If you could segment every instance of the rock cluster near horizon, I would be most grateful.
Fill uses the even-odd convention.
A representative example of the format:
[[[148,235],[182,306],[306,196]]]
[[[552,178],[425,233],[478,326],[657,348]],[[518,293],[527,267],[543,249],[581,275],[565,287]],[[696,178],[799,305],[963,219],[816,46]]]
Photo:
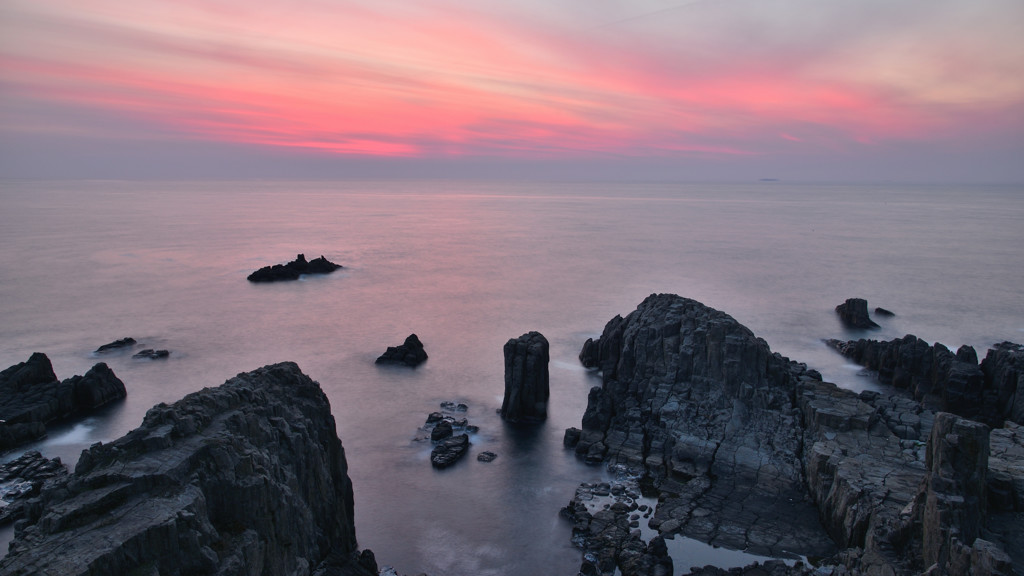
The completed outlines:
[[[343,267],[342,266],[329,261],[323,256],[307,262],[303,254],[298,254],[295,260],[284,264],[277,264],[263,267],[250,274],[247,278],[250,282],[267,282],[297,280],[301,275],[312,274],[328,274]]]
[[[547,407],[550,394],[548,365],[549,361],[549,344],[545,337],[538,332],[533,331],[516,338],[510,339],[503,348],[505,368],[504,376],[505,384],[503,400],[500,412],[502,418],[509,422],[539,422],[547,419]]]
[[[84,375],[77,375],[62,381],[57,379],[47,355],[36,352],[26,361],[10,367],[0,372],[0,452],[46,436],[46,424],[58,419],[84,415],[106,404],[126,397],[125,385],[105,363],[97,363]]]
[[[160,404],[149,410],[141,426],[118,440],[84,451],[73,475],[42,491],[29,507],[28,519],[19,524],[8,556],[0,560],[0,573],[13,575],[182,574],[237,576],[252,574],[376,575],[377,571],[372,554],[357,555],[353,511],[353,495],[345,455],[326,396],[294,363],[281,363],[238,375],[217,388],[206,388],[172,405]]]
[[[589,462],[605,462],[614,471],[645,481],[660,499],[649,525],[665,538],[678,534],[715,545],[778,558],[805,556],[821,559],[823,573],[918,574],[930,569],[939,573],[1008,574],[1024,565],[1023,533],[1024,466],[1009,464],[1024,451],[1024,439],[1013,423],[990,434],[988,426],[949,414],[936,414],[909,396],[851,392],[822,381],[818,373],[770,351],[767,344],[726,314],[676,295],[651,295],[629,316],[611,319],[600,338],[584,347],[580,360],[601,369],[602,385],[592,389],[580,429],[566,431],[566,444]],[[578,495],[565,510],[574,523],[574,540],[587,552],[581,571],[585,574],[652,574],[662,558],[663,541],[641,541],[639,532],[609,528],[628,525],[628,509],[623,506],[592,514]],[[810,574],[810,567],[772,564],[771,573]],[[918,439],[907,439],[909,428]]]

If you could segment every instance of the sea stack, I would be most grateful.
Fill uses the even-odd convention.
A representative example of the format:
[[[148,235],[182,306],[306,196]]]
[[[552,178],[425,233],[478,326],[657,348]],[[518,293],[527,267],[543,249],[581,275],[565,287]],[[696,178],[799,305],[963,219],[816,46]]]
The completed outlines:
[[[842,304],[838,305],[835,309],[843,323],[848,327],[862,329],[873,328],[877,328],[880,326],[870,319],[868,311],[868,304],[865,299],[857,298],[849,298]]]
[[[505,375],[505,389],[501,415],[507,422],[538,422],[546,419],[549,394],[549,343],[543,335],[536,331],[532,331],[515,339],[511,339],[504,345]]]

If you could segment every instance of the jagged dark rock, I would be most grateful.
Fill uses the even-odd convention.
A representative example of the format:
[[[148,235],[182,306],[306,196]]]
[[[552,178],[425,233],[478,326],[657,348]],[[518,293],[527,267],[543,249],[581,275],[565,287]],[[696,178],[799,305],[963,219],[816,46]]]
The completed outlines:
[[[428,357],[423,345],[418,338],[416,334],[412,334],[405,339],[404,344],[394,347],[388,347],[385,353],[378,357],[375,362],[377,364],[401,364],[412,367],[417,366],[428,359]]]
[[[218,387],[191,394],[173,405],[159,404],[148,412],[141,426],[118,440],[84,451],[72,475],[41,492],[30,507],[27,519],[18,525],[8,556],[0,560],[0,573],[13,575],[180,574],[212,575],[285,574],[375,574],[356,552],[352,491],[344,452],[326,396],[294,363],[280,363],[236,376]]]
[[[47,423],[59,419],[83,415],[98,407],[126,396],[126,390],[123,382],[119,380],[105,363],[97,363],[83,376],[74,376],[63,381],[58,380],[46,355],[38,352],[32,354],[29,360],[10,367],[0,373],[0,451],[12,448],[45,436]]]
[[[955,354],[939,342],[931,345],[911,334],[900,339],[881,341],[863,339],[854,341],[827,340],[826,344],[853,361],[877,373],[878,381],[910,392],[914,398],[936,408],[998,427],[1006,420],[1024,424],[1024,347],[1008,342],[999,344],[989,351],[984,361],[979,366],[977,353],[971,346],[961,346]]]
[[[440,420],[434,427],[431,432],[431,441],[436,442],[452,436],[453,432],[453,428],[452,423],[448,420]]]
[[[25,503],[32,497],[38,495],[43,486],[55,482],[68,474],[67,468],[59,458],[47,459],[37,451],[30,451],[17,458],[0,466],[0,526],[22,518],[25,514]]]
[[[953,442],[950,434],[932,434],[937,415],[907,395],[851,392],[822,381],[820,374],[770,351],[766,343],[726,314],[674,295],[652,295],[627,317],[610,320],[597,344],[603,383],[591,391],[581,428],[567,431],[564,442],[589,462],[603,462],[628,477],[639,477],[659,498],[648,525],[666,537],[677,533],[715,545],[777,558],[798,555],[820,558],[822,573],[917,574],[928,568],[923,551],[923,504],[942,482],[926,482],[930,467],[928,455],[939,441]],[[1003,511],[998,514],[980,512],[980,519],[939,513],[948,533],[975,530],[981,534],[958,559],[957,571],[968,561],[975,573],[1000,573],[1008,563],[1023,564],[1024,516],[1006,510],[1024,487],[1023,467],[1005,464],[1018,454],[1012,435],[997,442],[1004,457],[984,490],[989,499],[997,495]],[[624,521],[608,511],[587,510],[579,490],[567,513],[574,521],[574,539],[589,551],[581,572],[611,575],[616,567],[624,576],[653,573],[651,552],[629,532],[610,529],[608,525]],[[969,482],[971,498],[980,498],[977,486],[986,484],[983,462],[966,458],[961,469],[977,472]],[[954,424],[953,430],[974,430],[970,442],[980,442],[982,424]],[[771,574],[807,574],[807,566],[785,569],[774,563]],[[979,444],[969,454],[987,451]]]
[[[130,337],[126,337],[100,346],[95,352],[98,353],[124,348],[133,346],[137,343],[135,339]]]
[[[859,298],[849,298],[842,304],[838,305],[835,309],[843,322],[847,327],[862,329],[879,327],[879,325],[870,319],[868,311],[868,305],[866,300]]]
[[[547,407],[550,393],[548,368],[549,358],[549,344],[545,337],[538,332],[530,332],[515,339],[511,339],[504,345],[505,375],[505,388],[503,401],[500,413],[503,419],[510,422],[537,422],[545,420],[547,416]]]
[[[469,439],[467,434],[462,434],[455,436],[451,436],[440,441],[432,450],[430,458],[433,466],[439,468],[445,468],[452,465],[464,455],[468,451],[469,443]]]
[[[139,359],[149,359],[153,360],[158,359],[163,359],[169,357],[170,352],[165,349],[153,350],[155,349],[144,349],[133,355],[132,358]]]
[[[268,282],[292,280],[296,280],[303,274],[327,274],[343,267],[342,266],[329,261],[323,256],[307,262],[303,254],[298,254],[295,260],[282,265],[278,264],[264,267],[250,274],[247,278],[250,282]]]

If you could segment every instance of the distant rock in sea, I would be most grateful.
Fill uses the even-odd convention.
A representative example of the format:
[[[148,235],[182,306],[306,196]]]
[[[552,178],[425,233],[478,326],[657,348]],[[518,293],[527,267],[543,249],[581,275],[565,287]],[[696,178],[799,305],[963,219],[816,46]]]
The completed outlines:
[[[400,364],[411,367],[415,367],[427,360],[428,356],[423,345],[416,334],[412,334],[407,337],[402,345],[387,348],[384,354],[378,357],[375,362],[377,364]]]
[[[0,573],[14,575],[45,574],[80,576],[99,574],[203,574],[234,575],[308,574],[366,576],[378,574],[373,553],[357,551],[353,511],[353,495],[345,455],[327,399],[320,387],[293,363],[279,363],[236,376],[222,385],[190,394],[173,405],[159,404],[148,411],[141,426],[119,439],[84,451],[73,474],[47,488],[25,508],[26,516],[17,526],[9,554],[0,561]]]
[[[873,328],[877,328],[880,326],[869,318],[868,305],[866,299],[856,298],[849,298],[842,304],[838,305],[835,309],[843,323],[848,327],[862,329]]]
[[[268,282],[292,280],[296,280],[303,274],[327,274],[343,267],[342,266],[329,261],[323,256],[307,262],[303,254],[298,254],[296,259],[286,264],[278,264],[264,267],[250,274],[247,279],[252,282]]]
[[[887,309],[881,307],[877,307],[873,310],[877,316],[888,317],[894,317],[895,313]]]
[[[156,350],[152,349],[145,349],[133,354],[132,358],[139,359],[163,359],[169,357],[170,352],[165,349]]]
[[[75,416],[82,416],[99,407],[127,396],[124,384],[105,363],[97,363],[84,375],[77,375],[63,381],[58,380],[46,355],[38,352],[31,355],[28,361],[10,367],[0,373],[0,450],[6,450],[45,436],[47,423],[59,419]]]
[[[126,337],[103,345],[96,349],[95,353],[100,353],[123,348],[130,347],[136,344],[136,340],[130,337]]]
[[[508,341],[504,347],[505,373],[505,387],[503,401],[500,411],[502,418],[510,422],[538,422],[546,419],[550,392],[549,387],[549,343],[543,335],[534,331]]]

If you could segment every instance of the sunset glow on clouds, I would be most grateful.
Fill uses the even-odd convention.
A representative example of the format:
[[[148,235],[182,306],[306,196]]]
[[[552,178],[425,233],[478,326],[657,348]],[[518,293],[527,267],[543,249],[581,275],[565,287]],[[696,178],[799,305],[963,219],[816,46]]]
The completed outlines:
[[[0,6],[0,120],[4,150],[24,154],[17,142],[101,142],[114,147],[135,141],[206,142],[323,156],[441,159],[461,158],[584,159],[656,158],[681,161],[836,155],[863,148],[919,144],[954,151],[965,141],[1012,157],[1024,128],[1024,4],[1017,0],[883,0],[522,1],[188,0],[174,2],[93,0],[6,0]]]

